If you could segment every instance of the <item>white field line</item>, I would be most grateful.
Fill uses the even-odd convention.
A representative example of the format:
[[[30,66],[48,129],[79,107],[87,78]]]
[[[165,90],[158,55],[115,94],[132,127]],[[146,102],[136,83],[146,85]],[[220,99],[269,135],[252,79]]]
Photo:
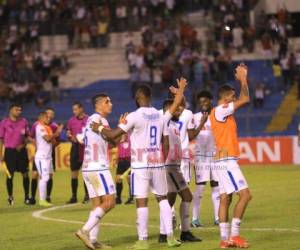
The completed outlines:
[[[74,224],[84,224],[84,222],[82,221],[73,220],[69,220],[54,218],[46,216],[44,214],[51,211],[55,211],[61,209],[77,206],[79,203],[75,204],[56,206],[49,208],[36,211],[33,212],[32,215],[35,218],[47,221],[51,221],[58,222]],[[247,231],[251,231],[270,232],[268,231],[277,232],[289,232],[300,233],[300,229],[294,228],[242,228],[242,229]],[[101,223],[101,226],[123,227],[131,228],[135,228],[137,226],[135,225],[116,223]],[[205,227],[200,229],[201,230],[217,230],[220,228],[216,227]],[[153,225],[149,225],[149,227],[154,228],[158,228],[158,226]]]

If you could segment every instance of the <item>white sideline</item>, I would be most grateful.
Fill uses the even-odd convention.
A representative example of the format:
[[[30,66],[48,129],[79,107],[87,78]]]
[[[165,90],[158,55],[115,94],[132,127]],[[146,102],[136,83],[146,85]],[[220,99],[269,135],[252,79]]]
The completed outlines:
[[[54,218],[48,217],[44,215],[44,213],[70,207],[77,206],[79,203],[75,204],[65,205],[58,206],[55,206],[50,208],[34,211],[32,214],[33,217],[39,219],[47,221],[51,221],[58,222],[74,224],[84,224],[84,222],[83,221],[69,220]],[[286,228],[243,228],[243,230],[252,231],[263,231],[282,232],[289,232],[300,233],[300,229]],[[134,227],[135,229],[136,225],[123,224],[115,223],[101,223],[102,226],[124,227],[130,228]],[[202,230],[218,230],[218,227],[206,227],[199,229]],[[158,228],[158,226],[150,225],[149,226],[149,227],[154,228]]]

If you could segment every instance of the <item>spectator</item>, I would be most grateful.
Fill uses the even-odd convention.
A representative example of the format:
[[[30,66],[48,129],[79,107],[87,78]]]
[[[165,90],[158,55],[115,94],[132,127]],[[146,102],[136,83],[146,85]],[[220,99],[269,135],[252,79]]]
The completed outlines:
[[[264,104],[264,85],[261,83],[260,83],[255,87],[255,91],[254,106],[256,108],[263,108]]]
[[[232,31],[233,41],[233,46],[239,53],[241,52],[244,45],[244,43],[243,39],[244,31],[241,27],[241,26],[237,24],[233,29]]]
[[[282,91],[280,92],[285,93],[286,88],[285,87],[284,85],[283,87],[282,74],[282,70],[278,60],[274,60],[272,67],[273,71],[273,76],[275,77],[276,81],[276,87],[277,91]]]

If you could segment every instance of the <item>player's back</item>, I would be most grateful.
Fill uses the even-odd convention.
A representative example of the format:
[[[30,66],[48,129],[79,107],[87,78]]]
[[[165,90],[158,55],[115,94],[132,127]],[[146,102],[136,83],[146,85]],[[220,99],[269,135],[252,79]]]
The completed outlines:
[[[101,170],[108,169],[109,165],[108,152],[108,143],[103,136],[98,133],[94,132],[91,127],[92,123],[102,123],[104,127],[109,128],[109,125],[106,119],[99,114],[96,113],[90,116],[89,115],[86,125],[83,129],[83,136],[84,136],[83,140],[85,148],[84,151],[84,156],[83,169],[96,170]]]
[[[161,144],[164,125],[163,117],[158,110],[152,107],[142,107],[133,112],[129,114],[126,120],[130,123],[132,123],[132,129],[130,135],[131,146],[132,164],[132,168],[137,168],[152,167],[161,166],[163,162],[161,155]]]

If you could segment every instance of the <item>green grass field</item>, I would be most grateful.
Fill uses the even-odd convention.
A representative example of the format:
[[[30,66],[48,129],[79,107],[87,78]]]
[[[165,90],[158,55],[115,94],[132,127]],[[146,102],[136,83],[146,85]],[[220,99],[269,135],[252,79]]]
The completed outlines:
[[[242,226],[242,235],[250,241],[251,249],[259,250],[274,249],[283,250],[300,250],[300,167],[285,166],[279,167],[244,167],[243,169],[253,194],[253,198],[244,218]],[[84,205],[80,204],[43,213],[42,215],[54,219],[60,219],[64,221],[49,221],[33,218],[32,213],[42,209],[38,206],[25,206],[23,202],[22,181],[18,173],[15,178],[15,207],[8,207],[6,200],[5,177],[3,172],[0,172],[0,250],[23,250],[28,249],[51,250],[56,249],[65,250],[85,249],[81,242],[74,237],[74,232],[81,226],[81,222],[85,221],[89,213],[90,204]],[[103,219],[100,234],[101,241],[111,244],[114,249],[125,249],[136,240],[135,217],[135,207],[131,205],[119,205]],[[203,242],[194,244],[183,244],[180,249],[192,250],[201,249],[205,250],[218,249],[219,239],[219,228],[212,226],[213,218],[212,206],[208,187],[207,186],[202,208],[202,220],[205,225],[204,229],[193,229],[194,234],[203,238]],[[58,171],[54,175],[53,203],[58,206],[63,205],[70,196],[69,177],[69,171]],[[158,226],[158,206],[152,197],[150,204],[149,234],[151,243],[151,249],[168,249],[165,245],[157,244]],[[82,184],[80,190],[80,200],[82,197]],[[127,197],[127,188],[124,193]],[[175,235],[179,235],[178,230]]]

